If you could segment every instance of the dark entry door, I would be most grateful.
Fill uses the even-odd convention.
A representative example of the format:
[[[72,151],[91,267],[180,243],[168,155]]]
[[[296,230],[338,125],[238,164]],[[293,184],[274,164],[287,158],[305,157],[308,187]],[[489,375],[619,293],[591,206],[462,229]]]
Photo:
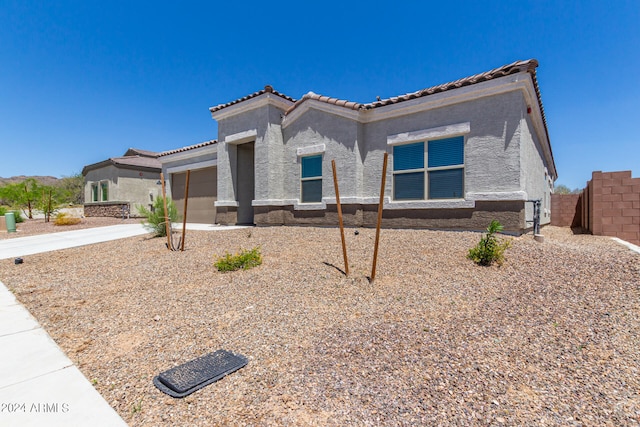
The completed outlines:
[[[238,145],[237,150],[237,199],[238,203],[237,220],[237,224],[254,224],[254,213],[252,203],[254,199],[255,188],[254,175],[254,142]]]

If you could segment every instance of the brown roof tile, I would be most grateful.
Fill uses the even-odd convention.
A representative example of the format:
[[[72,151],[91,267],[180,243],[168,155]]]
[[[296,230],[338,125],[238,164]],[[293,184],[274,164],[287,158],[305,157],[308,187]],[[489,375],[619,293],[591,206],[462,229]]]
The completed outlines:
[[[127,156],[112,158],[109,159],[114,165],[125,166],[141,167],[146,168],[155,168],[160,169],[161,165],[159,161],[156,157],[140,156]]]
[[[207,146],[212,145],[217,143],[217,140],[209,140],[211,141],[207,141],[197,144],[176,149],[173,150],[165,151],[159,154],[159,158],[160,157],[187,151]]]
[[[414,92],[385,99],[378,99],[373,102],[364,104],[321,95],[310,92],[297,101],[292,98],[278,92],[268,85],[262,90],[225,104],[209,108],[212,113],[235,104],[242,102],[269,92],[295,103],[286,111],[285,115],[289,114],[307,100],[313,100],[354,110],[368,110],[386,106],[443,92],[522,72],[526,72],[531,75],[544,125],[548,137],[547,123],[536,75],[536,70],[539,62],[535,59],[517,61],[492,70]]]
[[[547,138],[549,139],[547,124],[539,86],[537,81],[536,70],[539,62],[535,59],[516,61],[514,62],[491,70],[486,72],[463,78],[450,82],[427,88],[414,92],[385,99],[378,99],[374,102],[363,104],[320,95],[310,92],[303,97],[287,110],[285,114],[289,114],[305,101],[310,99],[355,110],[363,109],[368,110],[386,106],[443,92],[463,87],[522,72],[526,72],[531,75],[537,98],[539,107]],[[552,152],[551,156],[553,160]]]
[[[295,109],[301,104],[307,100],[314,100],[354,110],[358,110],[363,107],[364,104],[329,97],[313,93],[314,92],[309,92],[306,94],[292,106],[287,110],[285,114],[288,114]]]
[[[275,90],[271,85],[266,85],[263,90],[258,91],[246,96],[224,104],[220,104],[209,109],[211,113],[221,110],[228,107],[253,98],[257,97],[266,93],[272,93],[284,99],[293,102],[297,101],[295,99],[288,96]]]
[[[156,157],[160,154],[159,153],[147,150],[143,150],[134,148],[130,148],[125,152],[124,156],[132,156],[137,155],[149,157]]]
[[[320,95],[310,92],[303,97],[287,110],[286,114],[289,114],[305,101],[310,99],[355,110],[363,109],[367,110],[385,106],[423,97],[483,82],[521,72],[527,72],[531,75],[536,93],[543,122],[548,136],[547,123],[536,75],[536,70],[539,62],[535,59],[528,59],[530,60],[519,61],[482,73],[424,89],[414,92],[385,99],[379,99],[373,102],[365,104],[338,99]]]
[[[127,155],[129,156],[115,157],[93,164],[87,165],[83,168],[82,173],[85,177],[88,171],[112,165],[129,169],[135,169],[148,170],[160,172],[161,170],[161,163],[157,158],[137,155]]]
[[[540,104],[542,110],[542,103],[540,97],[539,90],[535,76],[535,70],[538,65],[537,60],[531,59],[524,61],[519,61],[482,73],[459,79],[455,81],[438,85],[410,93],[386,99],[375,101],[371,103],[363,104],[363,109],[371,109],[422,97],[454,89],[479,83],[501,77],[521,72],[529,72],[532,76]]]
[[[358,103],[325,96],[310,92],[305,95],[287,110],[286,114],[290,113],[298,107],[302,103],[309,99],[355,110],[363,109],[367,110],[385,106],[442,92],[487,81],[492,79],[509,75],[525,71],[531,74],[542,113],[544,119],[544,112],[536,77],[535,70],[538,65],[537,60],[531,59],[524,61],[518,61],[486,72],[463,78],[450,82],[431,87],[414,92],[385,99],[379,99],[370,103]]]

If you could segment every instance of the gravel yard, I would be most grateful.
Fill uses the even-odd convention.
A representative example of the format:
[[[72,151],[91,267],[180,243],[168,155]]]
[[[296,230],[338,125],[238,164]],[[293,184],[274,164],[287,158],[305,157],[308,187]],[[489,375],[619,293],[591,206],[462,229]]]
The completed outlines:
[[[131,426],[292,425],[564,425],[640,425],[640,256],[608,238],[571,234],[569,229],[544,227],[545,243],[534,242],[531,235],[513,238],[504,266],[478,267],[466,258],[467,250],[479,241],[479,233],[414,230],[382,230],[376,283],[368,283],[376,230],[361,229],[359,236],[349,229],[347,238],[352,276],[347,278],[340,272],[343,262],[338,229],[274,226],[218,232],[188,232],[185,252],[167,252],[163,240],[144,236],[26,257],[23,265],[14,265],[12,260],[0,260],[0,279],[10,288],[99,391]],[[167,397],[153,386],[152,378],[162,371],[220,348],[248,356],[247,367],[183,399]],[[220,274],[213,265],[215,255],[261,246],[263,265],[248,271]]]

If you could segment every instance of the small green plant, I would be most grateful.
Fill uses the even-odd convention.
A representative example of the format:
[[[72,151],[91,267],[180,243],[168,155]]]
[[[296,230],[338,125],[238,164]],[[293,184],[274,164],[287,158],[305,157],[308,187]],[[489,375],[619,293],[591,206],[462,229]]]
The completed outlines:
[[[79,218],[68,216],[65,212],[61,212],[56,215],[56,217],[53,223],[57,226],[73,225],[81,223],[81,219]]]
[[[132,414],[135,414],[142,411],[142,407],[143,399],[142,397],[140,400],[132,404],[132,406],[131,410]]]
[[[166,222],[164,214],[164,201],[162,197],[159,197],[155,199],[152,209],[148,209],[143,206],[139,206],[138,210],[141,216],[145,217],[146,221],[143,222],[143,226],[156,237],[162,237],[166,236]],[[172,223],[178,221],[178,212],[175,203],[167,196],[167,210],[169,219]]]
[[[16,223],[20,223],[24,222],[24,219],[21,214],[20,211],[15,210],[11,211],[14,213],[15,221]]]
[[[497,220],[493,220],[488,227],[486,235],[482,237],[479,243],[474,247],[469,250],[468,257],[476,263],[483,266],[488,266],[495,262],[499,265],[502,265],[504,258],[504,252],[510,245],[510,241],[499,241],[495,234],[502,231],[503,227]]]
[[[5,207],[1,206],[0,207],[0,216],[4,216],[6,213],[10,212],[14,213],[15,223],[20,223],[24,222],[24,219],[21,214],[20,211],[16,210],[10,210]]]
[[[250,250],[241,250],[240,252],[233,255],[227,252],[224,256],[219,258],[214,264],[217,269],[222,272],[235,271],[241,269],[247,270],[262,264],[262,258],[259,247],[256,247]]]

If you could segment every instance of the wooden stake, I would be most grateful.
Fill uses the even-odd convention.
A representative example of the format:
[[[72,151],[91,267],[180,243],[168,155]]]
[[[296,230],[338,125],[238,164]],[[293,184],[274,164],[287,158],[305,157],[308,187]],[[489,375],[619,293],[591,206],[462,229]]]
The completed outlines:
[[[336,167],[335,160],[332,160],[333,177],[336,199],[339,224],[341,235],[343,253],[345,269],[345,275],[349,276],[349,268],[345,238],[343,222],[342,212],[339,193],[339,188],[338,184]]]
[[[45,217],[45,223],[48,223],[49,221],[49,217],[48,219],[46,207],[47,205],[45,197],[45,191],[43,188],[42,193],[42,204]]]
[[[50,188],[49,193],[49,195],[47,209],[46,222],[49,222],[52,209],[52,191]]]
[[[172,250],[171,232],[171,228],[169,222],[170,220],[168,216],[167,202],[166,197],[165,183],[163,173],[160,173],[160,176],[162,187],[163,202],[164,208],[165,227],[167,238],[167,246],[168,250]]]
[[[186,231],[187,209],[188,200],[189,184],[190,174],[190,170],[187,170],[186,176],[185,191],[185,195],[183,215],[183,222],[182,233],[181,246],[180,250],[184,252],[184,246]]]
[[[383,166],[381,184],[380,197],[379,202],[375,244],[372,271],[370,280],[372,283],[375,279],[378,251],[380,232],[383,211],[384,195],[386,179],[386,174],[388,157],[388,153],[385,151],[383,161]]]

